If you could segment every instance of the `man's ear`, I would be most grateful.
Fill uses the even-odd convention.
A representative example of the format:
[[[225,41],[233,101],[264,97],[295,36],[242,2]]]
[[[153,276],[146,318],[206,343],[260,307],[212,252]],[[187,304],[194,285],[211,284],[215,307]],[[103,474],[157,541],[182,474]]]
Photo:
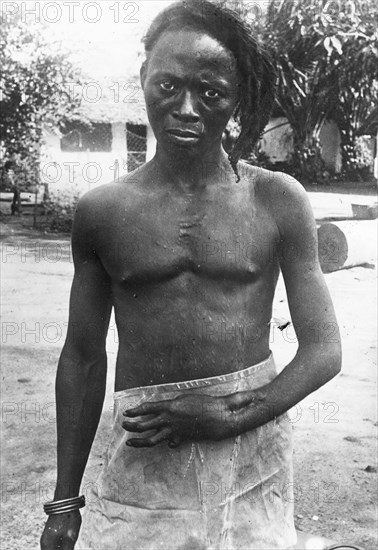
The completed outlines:
[[[146,78],[147,68],[147,60],[145,60],[142,65],[140,69],[140,79],[142,88],[144,91],[144,86]]]

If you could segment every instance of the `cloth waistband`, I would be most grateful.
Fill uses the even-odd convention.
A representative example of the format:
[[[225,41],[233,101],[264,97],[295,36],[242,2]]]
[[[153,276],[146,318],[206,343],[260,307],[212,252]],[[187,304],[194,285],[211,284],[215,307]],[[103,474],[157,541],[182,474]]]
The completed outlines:
[[[166,392],[190,389],[216,385],[243,379],[248,377],[254,374],[258,371],[274,365],[274,361],[272,353],[271,351],[269,355],[265,360],[239,371],[229,373],[222,375],[179,382],[147,386],[141,386],[115,392],[113,394],[114,399],[119,399],[125,397],[129,397],[142,391],[150,393],[159,392]]]

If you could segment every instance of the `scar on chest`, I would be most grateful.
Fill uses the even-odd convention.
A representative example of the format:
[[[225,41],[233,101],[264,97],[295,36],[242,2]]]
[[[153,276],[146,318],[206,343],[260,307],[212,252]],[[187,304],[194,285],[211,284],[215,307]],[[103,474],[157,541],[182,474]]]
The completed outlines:
[[[186,230],[200,226],[202,221],[203,221],[203,217],[199,216],[191,216],[190,219],[183,219],[179,221],[179,226],[180,230]]]

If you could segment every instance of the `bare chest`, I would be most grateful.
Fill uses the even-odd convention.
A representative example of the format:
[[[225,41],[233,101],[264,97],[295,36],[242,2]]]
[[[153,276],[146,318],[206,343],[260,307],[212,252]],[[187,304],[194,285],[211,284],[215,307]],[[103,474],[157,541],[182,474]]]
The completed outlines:
[[[240,192],[239,194],[225,194],[218,196],[189,197],[179,200],[158,200],[144,201],[135,208],[117,212],[107,229],[100,238],[100,254],[105,267],[113,280],[120,282],[132,282],[170,279],[186,272],[193,272],[202,277],[244,280],[252,280],[265,270],[274,260],[277,232],[269,211],[260,204],[252,204],[249,196]]]

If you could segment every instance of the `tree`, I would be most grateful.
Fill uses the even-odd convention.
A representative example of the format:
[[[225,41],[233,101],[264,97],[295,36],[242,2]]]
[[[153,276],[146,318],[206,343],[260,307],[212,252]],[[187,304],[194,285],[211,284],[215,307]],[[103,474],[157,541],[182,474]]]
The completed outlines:
[[[302,0],[298,2],[271,2],[267,11],[266,26],[262,33],[262,40],[268,45],[274,58],[278,76],[277,89],[277,104],[284,115],[288,120],[293,131],[294,147],[294,165],[298,168],[302,178],[308,179],[314,177],[318,178],[323,167],[320,154],[319,137],[320,130],[330,110],[330,103],[327,99],[328,87],[324,88],[323,76],[327,60],[326,51],[323,45],[319,30],[323,31],[323,26],[319,12],[318,3],[310,0]]]
[[[374,92],[378,79],[378,62],[377,33],[373,20],[378,16],[378,9],[374,1],[362,2],[358,0],[341,0],[337,2],[320,2],[316,0],[299,0],[295,2],[270,2],[262,37],[273,53],[278,71],[278,86],[277,103],[289,121],[294,133],[294,158],[302,174],[309,179],[320,176],[321,168],[319,134],[326,119],[333,119],[338,125],[341,135],[343,170],[349,171],[355,154],[355,140],[360,126],[374,105]]]
[[[361,127],[378,103],[378,29],[377,25],[378,15],[378,5],[374,2],[349,2],[349,13],[340,13],[346,22],[345,29],[341,32],[342,48],[342,61],[330,71],[330,83],[334,83],[335,107],[332,117],[338,125],[341,135],[342,155],[344,171],[352,172],[356,166],[356,141]]]
[[[293,131],[294,144],[293,165],[303,179],[321,179],[324,168],[320,152],[319,134],[325,121],[332,119],[338,124],[341,135],[343,170],[348,171],[355,163],[355,141],[360,127],[377,102],[378,78],[378,32],[376,26],[378,15],[378,5],[375,0],[271,0],[265,12],[257,9],[258,3],[244,3],[233,0],[218,0],[222,3],[240,12],[245,20],[251,23],[252,30],[271,53],[278,71],[277,94],[277,105],[280,113],[287,118]]]
[[[0,60],[2,71],[0,90],[0,106],[2,114],[0,126],[0,137],[2,148],[5,152],[5,160],[10,159],[14,160],[23,174],[27,177],[27,183],[38,183],[40,148],[42,142],[44,125],[56,128],[63,117],[74,116],[80,100],[71,93],[73,83],[80,83],[80,76],[69,60],[69,53],[63,50],[61,44],[53,44],[46,41],[43,34],[43,29],[40,25],[27,23],[15,16],[3,19],[0,34]]]

